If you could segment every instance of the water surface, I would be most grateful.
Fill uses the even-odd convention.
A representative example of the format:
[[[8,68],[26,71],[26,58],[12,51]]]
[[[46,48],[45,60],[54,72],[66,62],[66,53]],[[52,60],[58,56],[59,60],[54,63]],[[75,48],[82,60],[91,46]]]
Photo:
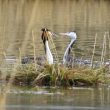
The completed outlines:
[[[109,110],[110,106],[110,88],[81,88],[63,89],[57,89],[53,88],[55,89],[41,89],[36,91],[22,90],[12,90],[7,92],[6,104],[5,108],[3,105],[0,105],[0,109],[6,108],[4,109],[9,110],[45,110]]]
[[[94,45],[94,41],[96,33],[97,33],[97,41],[96,45],[95,58],[94,60],[100,60],[103,45],[103,39],[105,32],[107,32],[106,41],[106,51],[105,57],[107,61],[109,58],[109,38],[110,24],[110,1],[108,0],[0,0],[0,52],[0,56],[4,56],[4,51],[6,55],[11,55],[18,57],[19,55],[19,48],[20,48],[22,52],[21,53],[22,56],[29,55],[33,55],[32,33],[32,29],[34,31],[36,50],[36,56],[39,56],[44,55],[44,51],[43,46],[41,39],[41,28],[46,27],[53,31],[53,32],[57,33],[61,32],[76,31],[78,37],[77,40],[76,44],[74,46],[72,55],[73,54],[74,54],[76,58],[91,58]],[[68,37],[64,37],[58,36],[60,37],[53,38],[59,59],[62,60],[63,55],[66,48],[70,40]],[[54,46],[50,45],[51,50],[53,54],[56,54],[54,50]]]

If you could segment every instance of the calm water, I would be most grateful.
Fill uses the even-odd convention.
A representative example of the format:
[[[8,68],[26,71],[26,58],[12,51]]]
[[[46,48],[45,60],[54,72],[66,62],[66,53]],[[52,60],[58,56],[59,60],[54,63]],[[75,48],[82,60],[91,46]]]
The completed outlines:
[[[72,31],[76,31],[78,37],[76,42],[73,48],[73,53],[75,57],[87,59],[87,58],[91,58],[94,45],[94,39],[97,32],[97,38],[95,56],[94,60],[100,60],[103,45],[103,39],[105,32],[107,32],[106,37],[106,42],[105,46],[106,50],[105,59],[108,60],[110,52],[109,44],[110,40],[109,34],[110,28],[110,0],[0,0],[0,60],[1,62],[4,55],[14,56],[19,57],[19,48],[20,48],[22,56],[29,55],[33,55],[32,29],[34,34],[35,39],[36,51],[36,56],[44,55],[43,45],[41,39],[41,28],[46,27],[56,33]],[[58,110],[110,110],[110,88],[97,88],[99,89],[93,88],[74,88],[66,90],[62,89],[43,89],[36,91],[31,91],[13,90],[7,93],[6,102],[5,100],[6,105],[5,107],[0,102],[0,110]],[[51,43],[50,47],[53,54],[56,54],[55,49],[56,47],[58,57],[61,61],[66,47],[71,40],[67,37],[57,36],[59,37],[53,37],[55,48]],[[0,94],[0,98],[2,98],[2,94]]]
[[[11,90],[11,92],[8,92],[8,94],[6,100],[6,106],[0,105],[0,110],[4,110],[5,107],[5,110],[110,110],[110,88],[74,88],[72,89],[41,89],[37,91],[29,91],[15,90]]]
[[[82,57],[88,59],[86,58],[91,58],[93,49],[94,41],[96,33],[97,33],[97,41],[96,45],[95,58],[94,60],[100,60],[101,53],[103,45],[103,37],[105,33],[110,31],[110,1],[108,0],[0,0],[0,52],[1,60],[5,52],[6,55],[13,55],[18,57],[19,55],[19,48],[20,48],[22,52],[21,53],[22,56],[27,55],[33,55],[32,34],[32,29],[35,37],[36,53],[37,56],[44,55],[43,44],[42,46],[41,35],[41,29],[42,27],[46,27],[53,31],[53,32],[57,33],[61,32],[76,31],[76,32],[78,36],[76,44],[74,45],[73,52],[73,53],[77,59],[77,57],[81,58]],[[68,37],[63,37],[59,36],[53,39],[57,52],[59,60],[60,59],[62,59],[65,49],[68,44],[70,40]],[[106,51],[107,49],[105,56],[107,61],[109,58],[109,51],[110,53],[109,46],[109,32],[106,36]],[[55,54],[54,47],[53,45],[50,45],[53,54]]]

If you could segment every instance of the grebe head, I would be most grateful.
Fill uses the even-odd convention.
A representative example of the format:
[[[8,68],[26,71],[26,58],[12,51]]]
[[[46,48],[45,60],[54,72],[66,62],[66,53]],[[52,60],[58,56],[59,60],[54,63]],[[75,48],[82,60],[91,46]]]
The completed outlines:
[[[72,39],[76,39],[77,37],[75,30],[74,32],[61,33],[60,34],[60,35],[64,35],[68,36]]]
[[[45,28],[43,28],[41,29],[42,33],[42,36],[41,37],[44,44],[45,46],[45,42],[48,41],[49,37],[52,35],[49,29]]]
[[[41,31],[50,31],[50,30],[46,28],[42,28]]]

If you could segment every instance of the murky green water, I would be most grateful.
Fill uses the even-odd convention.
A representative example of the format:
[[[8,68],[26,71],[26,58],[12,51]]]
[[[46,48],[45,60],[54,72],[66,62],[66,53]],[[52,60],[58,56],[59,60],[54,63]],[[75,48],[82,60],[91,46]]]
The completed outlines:
[[[36,54],[37,56],[44,55],[43,44],[42,46],[41,35],[41,29],[42,27],[46,27],[53,31],[53,32],[57,33],[61,32],[76,31],[78,36],[76,44],[74,46],[73,51],[73,55],[75,52],[75,57],[84,58],[91,58],[94,45],[95,34],[97,33],[97,39],[95,55],[96,59],[93,60],[100,60],[103,45],[103,37],[105,33],[110,31],[110,1],[108,0],[0,0],[0,56],[4,56],[4,51],[6,55],[10,55],[19,56],[19,48],[21,48],[22,52],[22,56],[25,55],[33,55],[32,34],[32,30],[34,31],[36,50]],[[53,39],[55,44],[59,59],[62,59],[65,49],[68,44],[70,39],[68,38],[59,36],[59,37]],[[106,37],[106,51],[107,49],[105,56],[107,61],[109,58],[109,51],[110,51],[108,46],[109,44],[109,32]],[[55,53],[54,51],[54,47],[51,45],[50,47],[52,51],[53,55]]]
[[[0,109],[13,110],[109,110],[110,108],[110,88],[74,88],[70,89],[41,89],[37,91],[35,91],[11,90],[11,92],[8,92],[8,94],[6,100],[6,106],[0,105]]]

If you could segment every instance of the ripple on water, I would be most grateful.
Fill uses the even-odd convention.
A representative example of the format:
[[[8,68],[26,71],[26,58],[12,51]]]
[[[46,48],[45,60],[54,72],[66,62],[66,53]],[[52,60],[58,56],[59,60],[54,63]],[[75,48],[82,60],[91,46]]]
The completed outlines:
[[[80,106],[66,106],[52,105],[40,105],[42,106],[36,105],[7,105],[5,106],[0,106],[0,108],[4,108],[4,107],[8,109],[17,109],[30,110],[31,109],[32,110],[36,110],[34,109],[39,110],[101,110],[105,108],[103,107],[94,107],[82,106],[78,107]],[[108,110],[110,109],[105,109]]]
[[[5,93],[12,94],[29,94],[42,95],[64,95],[64,93],[58,91],[56,92],[51,92],[44,90],[34,91],[30,91],[16,90],[10,90]]]

